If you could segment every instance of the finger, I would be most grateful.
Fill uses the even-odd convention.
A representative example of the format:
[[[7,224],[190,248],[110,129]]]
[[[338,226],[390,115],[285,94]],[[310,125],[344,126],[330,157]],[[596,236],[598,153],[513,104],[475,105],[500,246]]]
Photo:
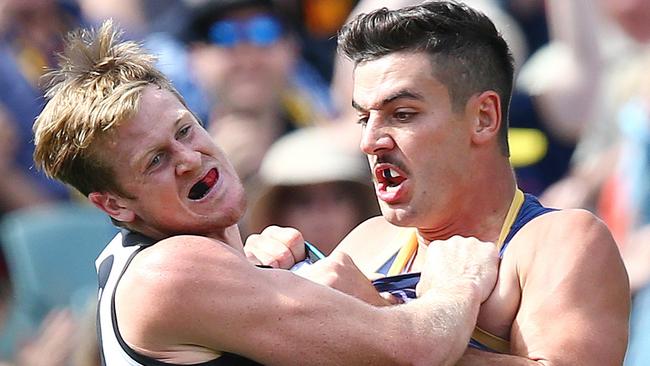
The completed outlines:
[[[291,252],[284,243],[263,232],[262,234],[255,234],[248,236],[244,250],[248,259],[254,263],[271,266],[275,268],[282,268],[286,269],[291,267],[296,262]]]
[[[423,283],[423,277],[418,283],[416,286],[416,295],[418,298],[425,294],[426,293],[426,289],[424,284]]]
[[[294,263],[303,260],[305,257],[305,250],[304,239],[302,235],[298,230],[289,227],[269,226],[262,231],[262,235],[271,237],[285,245],[285,246],[290,252],[294,259]]]
[[[273,257],[278,263],[279,268],[288,269],[292,267],[297,261],[290,250],[280,242],[276,242],[276,245],[265,247],[267,253]]]
[[[263,265],[263,263],[258,259],[256,255],[251,252],[247,251],[245,251],[245,254],[248,261],[255,265]]]
[[[249,261],[254,264],[259,265],[269,265],[262,260],[262,257],[267,257],[261,252],[264,252],[262,243],[264,243],[264,239],[258,234],[252,234],[247,238],[243,249],[246,256]]]
[[[405,303],[403,302],[405,301],[401,298],[395,296],[387,292],[383,292],[379,295],[391,305],[397,305]]]
[[[269,266],[273,268],[281,268],[279,262],[276,257],[262,249],[258,249],[255,253],[255,256],[259,262],[259,264],[266,266]]]
[[[338,251],[339,252],[334,252],[327,257],[328,258],[330,262],[335,263],[342,266],[349,266],[347,265],[354,266],[356,269],[356,266],[350,256],[344,252]]]
[[[373,281],[382,278],[387,277],[384,274],[375,272],[376,273],[372,273],[367,276],[370,281]]]

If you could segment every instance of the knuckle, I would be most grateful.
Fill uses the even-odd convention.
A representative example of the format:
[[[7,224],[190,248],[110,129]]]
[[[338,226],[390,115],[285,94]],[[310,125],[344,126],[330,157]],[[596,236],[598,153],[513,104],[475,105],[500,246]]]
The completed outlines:
[[[287,243],[291,243],[293,246],[296,243],[301,243],[302,235],[297,229],[290,227],[282,227],[276,226],[274,229],[275,234],[280,238]]]
[[[295,243],[294,245],[302,244],[303,240],[303,237],[301,232],[294,228],[286,228],[287,230],[287,234],[288,240],[293,242]]]
[[[257,256],[257,257],[261,264],[266,265],[271,265],[273,258],[263,253],[259,253]]]
[[[271,258],[267,264],[268,265],[274,268],[279,268],[280,266],[280,264],[277,259],[273,258],[272,260]]]
[[[338,277],[330,273],[328,273],[328,274],[324,276],[324,281],[323,279],[324,284],[330,287],[332,287],[336,284],[337,280]]]
[[[332,257],[332,261],[336,266],[337,268],[342,267],[343,267],[351,262],[352,262],[350,256],[345,253],[339,252],[337,252],[330,255]]]
[[[259,240],[261,235],[259,234],[250,234],[246,240],[246,245],[255,245]]]
[[[263,229],[261,233],[263,235],[271,235],[281,229],[279,226],[274,225],[270,225]]]
[[[328,262],[326,267],[329,273],[331,274],[340,272],[343,267],[344,267],[340,261],[335,259],[328,261]]]
[[[293,261],[293,256],[290,251],[286,250],[280,251],[282,252],[277,253],[276,258],[279,263],[286,264],[292,261]]]
[[[340,252],[338,252],[338,257],[339,257],[341,261],[345,262],[346,261],[351,261],[351,257],[346,253]]]

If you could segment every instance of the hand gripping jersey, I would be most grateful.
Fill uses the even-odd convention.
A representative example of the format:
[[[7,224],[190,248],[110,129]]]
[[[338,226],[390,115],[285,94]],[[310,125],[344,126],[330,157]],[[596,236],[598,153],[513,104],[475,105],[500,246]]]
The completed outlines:
[[[98,295],[97,323],[102,365],[107,366],[177,366],[174,364],[162,362],[140,354],[129,347],[121,337],[115,311],[115,291],[120,280],[132,260],[142,249],[155,244],[154,240],[133,232],[122,230],[105,248],[96,261],[99,288]],[[195,366],[260,365],[255,362],[236,355],[224,352],[213,360],[193,365]],[[135,292],[132,296],[139,296]]]
[[[405,273],[404,269],[409,267],[409,263],[414,259],[417,249],[417,238],[415,229],[410,229],[405,231],[403,238],[406,244],[377,271],[388,276],[374,281],[373,284],[379,292],[388,292],[406,301],[416,298],[415,290],[420,278],[420,273]],[[510,241],[521,228],[533,219],[544,214],[555,210],[543,207],[534,196],[522,193],[518,188],[503,225],[498,242],[500,258],[502,257]],[[505,353],[509,352],[509,342],[476,327],[470,340],[469,346],[479,349],[492,352]]]

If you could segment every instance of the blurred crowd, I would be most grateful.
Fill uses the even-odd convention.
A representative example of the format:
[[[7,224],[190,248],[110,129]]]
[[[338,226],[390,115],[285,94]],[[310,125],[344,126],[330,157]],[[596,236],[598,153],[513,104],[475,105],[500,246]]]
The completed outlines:
[[[42,303],[38,316],[15,310],[26,305],[15,252],[12,218],[35,210],[82,202],[72,190],[46,178],[32,167],[32,123],[44,105],[45,71],[54,65],[65,33],[80,26],[97,25],[109,17],[126,30],[124,37],[140,41],[159,57],[157,62],[232,161],[247,189],[249,207],[241,234],[245,236],[271,224],[296,227],[326,254],[358,223],[379,213],[367,166],[357,146],[360,129],[351,106],[352,65],[336,54],[336,32],[353,15],[383,6],[394,8],[419,2],[407,0],[0,0],[0,250],[0,361],[0,365],[98,365],[92,296],[82,299],[71,295],[68,303]],[[521,189],[539,196],[548,207],[583,207],[598,214],[611,228],[627,266],[633,293],[630,345],[625,365],[650,365],[650,109],[650,0],[465,0],[490,16],[511,46],[518,73],[510,114],[511,158]],[[75,251],[50,260],[64,263]],[[93,244],[97,254],[105,242],[98,240]],[[31,318],[22,326],[17,314]],[[53,240],[47,246],[64,245]]]

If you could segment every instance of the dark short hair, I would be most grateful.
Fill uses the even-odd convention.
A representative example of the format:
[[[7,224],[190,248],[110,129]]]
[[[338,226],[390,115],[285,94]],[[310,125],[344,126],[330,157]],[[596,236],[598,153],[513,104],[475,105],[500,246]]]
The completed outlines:
[[[505,155],[509,155],[507,137],[509,107],[513,84],[514,62],[507,43],[500,34],[493,23],[486,15],[467,6],[453,1],[433,1],[414,6],[406,7],[396,10],[381,8],[367,14],[361,14],[343,27],[339,33],[338,42],[339,51],[356,64],[366,61],[374,60],[395,52],[403,51],[426,52],[431,58],[434,76],[448,88],[453,108],[457,111],[464,107],[470,96],[483,91],[493,90],[498,94],[501,100],[502,125],[499,132],[499,142]]]

